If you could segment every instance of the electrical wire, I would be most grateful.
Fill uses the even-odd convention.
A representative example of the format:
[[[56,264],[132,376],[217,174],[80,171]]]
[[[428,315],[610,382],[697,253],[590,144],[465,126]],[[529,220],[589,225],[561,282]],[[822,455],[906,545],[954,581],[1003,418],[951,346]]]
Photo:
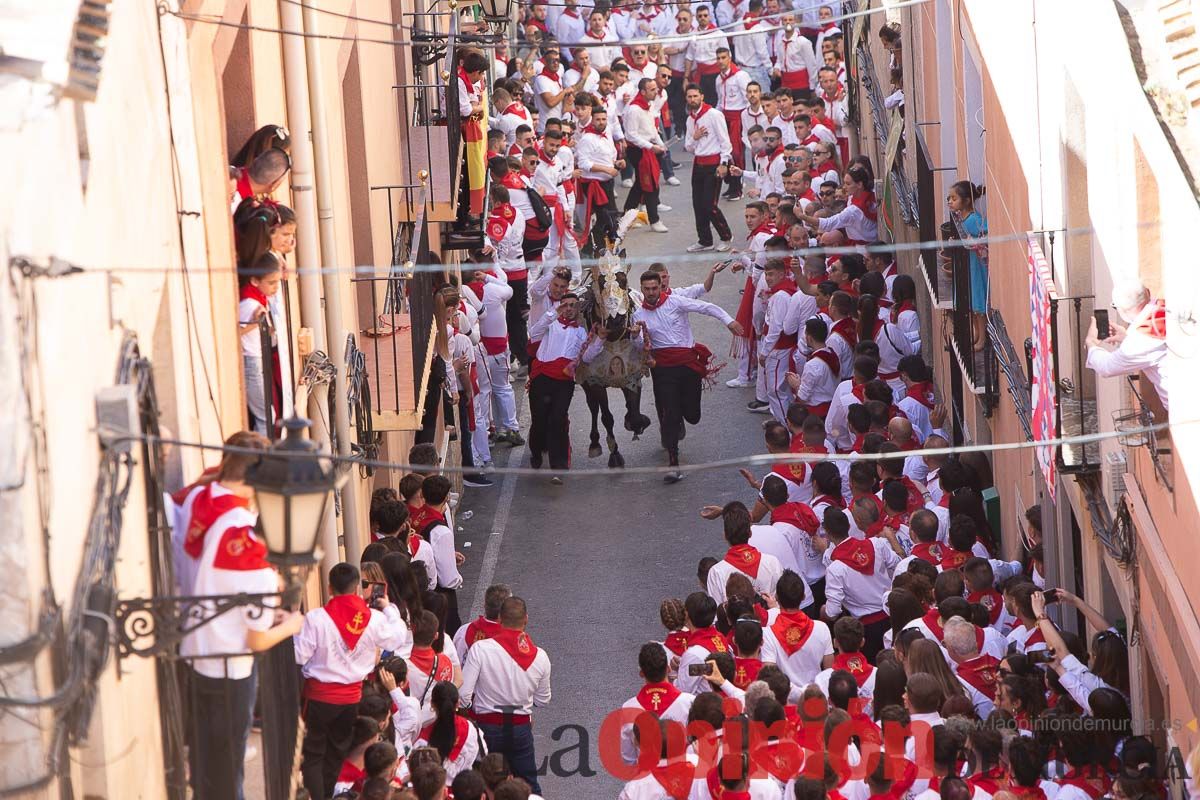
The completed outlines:
[[[894,453],[859,454],[779,453],[752,455],[676,466],[653,466],[555,471],[551,470],[514,467],[500,467],[489,470],[490,475],[544,476],[555,473],[572,479],[609,478],[624,475],[660,475],[673,472],[703,472],[750,466],[771,466],[783,463],[802,463],[832,461],[882,461],[896,458]],[[428,469],[428,465],[419,465],[343,456],[323,452],[315,453],[270,451],[219,444],[208,444],[143,434],[123,434],[112,432],[112,442],[140,441],[235,454],[325,461],[340,469],[360,466],[405,472]],[[968,453],[987,453],[1017,451],[1036,448],[1081,445],[1158,432],[1200,422],[1198,418],[1184,421],[1159,423],[1129,430],[1101,432],[1046,440],[979,444],[917,450],[921,456],[950,456]],[[475,473],[478,467],[445,466],[440,471],[450,473]]]

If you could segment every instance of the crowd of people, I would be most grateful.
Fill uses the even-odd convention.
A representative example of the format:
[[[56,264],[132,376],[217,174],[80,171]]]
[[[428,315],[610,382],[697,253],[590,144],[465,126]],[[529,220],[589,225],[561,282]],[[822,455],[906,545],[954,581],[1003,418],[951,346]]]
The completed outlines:
[[[447,418],[457,415],[466,485],[486,488],[493,445],[524,446],[513,383],[527,379],[530,464],[559,476],[569,468],[569,417],[577,367],[596,358],[608,334],[581,326],[576,292],[584,257],[603,253],[623,213],[638,210],[650,232],[666,232],[659,187],[678,184],[675,140],[689,156],[696,241],[688,251],[724,253],[701,283],[673,288],[668,265],[656,264],[629,281],[636,303],[630,332],[647,350],[661,444],[676,469],[687,424],[697,425],[713,355],[692,333],[689,314],[713,316],[730,330],[740,362],[729,387],[755,387],[748,411],[764,413],[763,448],[771,455],[806,454],[805,462],[782,460],[762,477],[744,469],[748,500],[703,507],[701,517],[722,522],[724,555],[699,559],[697,592],[661,602],[662,640],[642,645],[617,747],[622,763],[639,766],[621,798],[757,800],[1156,800],[1165,794],[1153,743],[1132,733],[1125,638],[1082,598],[1044,585],[1038,509],[1025,515],[1025,558],[1006,562],[982,501],[991,476],[978,455],[946,456],[945,410],[922,353],[914,280],[900,272],[879,235],[873,164],[848,149],[843,36],[835,4],[774,1],[582,4],[567,1],[528,5],[522,23],[524,57],[465,49],[458,54],[460,112],[478,122],[490,101],[487,139],[490,203],[483,248],[435,294],[444,336],[433,391],[447,394]],[[437,449],[424,442],[408,454],[412,472],[371,498],[371,544],[325,576],[328,602],[307,612],[233,613],[191,631],[181,647],[191,692],[209,713],[189,715],[190,780],[196,798],[238,798],[258,684],[252,655],[291,637],[304,682],[301,779],[311,798],[526,799],[540,792],[531,714],[551,701],[549,655],[533,641],[527,604],[504,583],[486,587],[482,616],[463,622],[450,480],[439,473]],[[286,292],[287,254],[295,247],[296,215],[271,197],[290,169],[288,131],[266,125],[234,157],[230,177],[240,288],[239,315],[250,430],[233,435],[221,464],[175,494],[175,573],[182,596],[270,593],[281,587],[259,538],[246,473],[292,403]],[[964,181],[952,186],[950,206],[973,237],[987,231],[974,206],[983,189]],[[1155,339],[1157,306],[1142,292],[1121,305],[1132,335]],[[745,278],[734,314],[702,298],[726,269]],[[1091,641],[1058,628],[1045,611],[1054,602],[1096,631]],[[1088,365],[1116,372],[1130,359],[1095,340]],[[986,253],[972,263],[972,307],[986,304]],[[742,201],[745,233],[736,233],[720,202]],[[805,247],[863,245],[859,252],[798,257]],[[886,26],[881,37],[899,62],[899,36]],[[640,434],[652,421],[631,412],[625,425]],[[505,75],[483,91],[488,70]]]

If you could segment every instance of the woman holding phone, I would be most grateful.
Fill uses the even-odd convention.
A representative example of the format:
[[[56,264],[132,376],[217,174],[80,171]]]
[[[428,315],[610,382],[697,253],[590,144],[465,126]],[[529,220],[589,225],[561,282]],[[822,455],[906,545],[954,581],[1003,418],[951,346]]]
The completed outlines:
[[[1079,597],[1062,588],[1032,594],[1031,601],[1038,625],[1049,649],[1055,656],[1050,665],[1058,675],[1062,686],[1086,712],[1091,713],[1089,695],[1096,689],[1105,688],[1117,690],[1128,700],[1129,686],[1129,671],[1127,647],[1120,633],[1096,610]],[[1061,634],[1045,613],[1047,603],[1053,600],[1076,609],[1082,613],[1089,625],[1099,631],[1091,640],[1089,665],[1085,665],[1070,652]]]

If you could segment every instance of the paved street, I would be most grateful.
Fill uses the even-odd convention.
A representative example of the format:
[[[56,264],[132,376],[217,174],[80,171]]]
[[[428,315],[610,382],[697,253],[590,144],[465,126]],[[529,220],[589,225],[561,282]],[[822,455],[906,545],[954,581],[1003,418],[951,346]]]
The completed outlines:
[[[749,488],[733,469],[690,474],[678,485],[665,486],[658,475],[569,479],[557,488],[541,477],[497,476],[495,488],[469,490],[463,505],[474,512],[458,534],[459,549],[468,556],[460,598],[464,620],[480,612],[483,588],[489,582],[504,581],[529,603],[530,633],[538,645],[547,649],[553,665],[553,703],[534,715],[539,760],[568,748],[577,748],[550,762],[542,783],[546,798],[614,798],[622,785],[600,765],[597,735],[602,718],[634,694],[640,685],[636,657],[640,643],[663,639],[657,608],[664,597],[683,597],[696,588],[695,570],[699,557],[723,554],[720,524],[699,519],[701,504],[751,497]],[[760,425],[768,417],[745,411],[753,390],[725,388],[724,381],[737,374],[732,362],[720,373],[718,385],[704,396],[703,419],[680,446],[684,464],[762,452]],[[627,250],[640,256],[681,254],[695,239],[689,188],[690,166],[678,171],[682,186],[664,188],[664,200],[674,209],[662,216],[671,233],[660,234],[641,228],[626,238]],[[639,442],[621,428],[617,438],[628,465],[667,465],[656,422]],[[608,458],[587,459],[590,417],[581,391],[576,392],[572,414],[572,445],[576,469],[604,467]],[[693,331],[722,360],[727,360],[731,334],[714,319],[693,316]],[[708,299],[735,313],[742,275],[722,273]],[[681,286],[702,280],[712,261],[671,268],[673,285]],[[553,771],[576,773],[580,764],[580,730],[559,730],[566,725],[582,726],[588,736],[587,765],[596,775],[555,775]],[[528,466],[528,450],[500,448],[494,454],[496,466]],[[734,245],[745,242],[740,203],[722,203],[734,229]],[[648,379],[644,382],[643,410],[653,418],[652,390]],[[619,424],[625,406],[616,391],[609,395]],[[635,281],[640,268],[630,269]]]

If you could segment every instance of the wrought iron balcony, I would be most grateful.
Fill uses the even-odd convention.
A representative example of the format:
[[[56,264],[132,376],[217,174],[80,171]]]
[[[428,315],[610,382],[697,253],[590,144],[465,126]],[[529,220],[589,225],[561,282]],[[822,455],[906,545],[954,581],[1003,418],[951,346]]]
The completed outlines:
[[[891,115],[884,105],[884,95],[881,82],[876,71],[869,45],[869,38],[864,33],[857,48],[858,76],[870,107],[876,137],[880,144],[881,150],[885,149],[889,138]],[[920,218],[917,195],[911,182],[903,167],[904,159],[902,154],[897,154],[889,174],[891,182],[895,189],[894,196],[903,221],[907,225],[919,228]],[[900,146],[903,150],[904,143],[902,138]]]

